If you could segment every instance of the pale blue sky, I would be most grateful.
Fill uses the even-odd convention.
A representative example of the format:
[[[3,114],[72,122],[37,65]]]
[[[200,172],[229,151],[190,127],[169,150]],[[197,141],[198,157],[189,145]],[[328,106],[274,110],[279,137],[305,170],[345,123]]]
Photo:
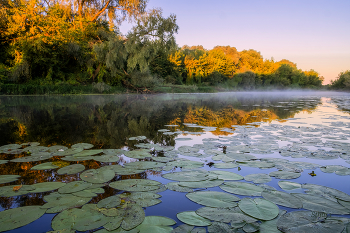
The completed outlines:
[[[305,70],[313,69],[326,78],[325,84],[336,78],[341,71],[350,70],[350,0],[239,0],[218,0],[214,1],[204,0],[149,0],[148,9],[158,7],[162,8],[164,18],[174,13],[177,17],[177,23],[180,28],[176,38],[178,46],[189,45],[202,45],[207,49],[211,49],[217,45],[228,45],[236,47],[239,52],[246,49],[254,49],[260,52],[266,58],[274,57],[275,60],[287,59],[298,64],[298,68]],[[131,27],[124,23],[121,27],[121,32],[126,33]]]

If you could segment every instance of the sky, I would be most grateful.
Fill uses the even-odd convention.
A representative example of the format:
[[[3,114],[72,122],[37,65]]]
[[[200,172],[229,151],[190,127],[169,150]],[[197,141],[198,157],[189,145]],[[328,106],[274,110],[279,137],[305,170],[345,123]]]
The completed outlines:
[[[175,40],[179,46],[188,45],[200,45],[209,50],[218,45],[236,47],[238,51],[253,49],[260,52],[265,60],[273,57],[275,61],[287,59],[297,64],[298,68],[304,70],[313,69],[325,78],[325,85],[336,78],[339,73],[350,69],[350,0],[238,0],[175,0],[149,0],[147,9],[158,8],[163,8],[163,18],[175,13],[179,30]],[[123,23],[120,28],[121,32],[126,34],[131,27],[129,23]]]

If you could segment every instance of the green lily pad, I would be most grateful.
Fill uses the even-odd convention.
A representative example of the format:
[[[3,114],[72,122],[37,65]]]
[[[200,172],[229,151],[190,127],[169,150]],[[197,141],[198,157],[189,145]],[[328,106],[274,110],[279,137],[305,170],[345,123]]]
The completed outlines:
[[[149,192],[134,192],[130,194],[121,194],[117,196],[126,201],[130,201],[135,203],[141,206],[142,207],[147,207],[155,205],[161,203],[161,201],[162,200],[156,199],[161,197],[161,195],[155,193]]]
[[[115,177],[115,172],[111,170],[107,169],[89,169],[91,170],[87,170],[80,174],[80,178],[85,181],[87,182],[94,183],[103,183],[107,182],[111,180]]]
[[[280,209],[279,214],[275,219],[267,221],[262,221],[262,223],[260,225],[260,232],[258,233],[280,233],[282,232],[277,229],[277,224],[280,217],[286,213],[288,211],[282,210],[281,211]]]
[[[186,224],[183,224],[173,229],[171,233],[191,233],[191,232],[194,227],[195,226],[191,226]]]
[[[73,157],[80,157],[91,156],[99,154],[103,152],[103,150],[101,149],[92,149],[90,150],[84,150],[80,152],[73,155]]]
[[[71,194],[79,197],[85,197],[90,198],[95,197],[99,194],[104,193],[104,189],[102,188],[96,188],[92,189],[88,188],[90,189],[86,189],[76,192],[75,192]]]
[[[8,162],[8,160],[0,160],[0,165],[3,164],[9,163]]]
[[[37,183],[32,185],[36,188],[33,190],[29,192],[32,193],[46,192],[58,189],[66,185],[66,183],[60,182],[44,182],[40,183]]]
[[[256,174],[251,174],[244,177],[245,180],[247,181],[251,181],[255,183],[266,183],[271,181],[271,177],[268,175],[263,173],[260,173]]]
[[[125,168],[121,168],[123,169],[119,169],[115,171],[115,174],[118,175],[129,175],[138,174],[143,172],[146,171],[142,169],[142,170],[135,169],[129,168],[131,169]]]
[[[339,233],[343,231],[344,227],[344,223],[340,220],[326,219],[327,214],[322,213],[307,211],[294,211],[285,214],[280,217],[277,223],[277,228],[283,232],[294,233]]]
[[[130,230],[136,227],[141,224],[144,220],[145,219],[145,215],[144,211],[141,206],[140,206],[136,204],[128,204],[126,208],[124,208],[124,216],[121,226],[124,230]]]
[[[220,185],[225,181],[220,179],[216,179],[214,180],[209,180],[199,181],[183,182],[179,182],[179,185],[182,186],[192,188],[206,188],[215,187]]]
[[[177,218],[181,221],[189,225],[198,226],[207,226],[211,225],[211,221],[198,215],[195,211],[184,211],[186,212],[181,212],[177,214]]]
[[[49,153],[43,152],[45,153],[40,153],[40,155],[34,155],[22,157],[11,160],[11,162],[33,162],[40,161],[48,159],[52,157],[53,156]]]
[[[6,145],[0,146],[0,153],[2,153],[2,151],[5,151],[18,149],[22,147],[22,145],[16,144],[10,144]]]
[[[301,200],[302,204],[303,204],[303,208],[308,210],[327,213],[336,214],[349,214],[350,210],[345,208],[337,202],[332,201],[325,198],[314,195],[297,193],[292,194]]]
[[[92,199],[90,198],[78,197],[71,194],[62,194],[55,192],[56,193],[51,193],[51,194],[44,197],[44,200],[48,202],[41,207],[47,209],[45,213],[56,213],[61,212],[66,209],[83,206],[83,205],[87,203]]]
[[[100,229],[100,230],[93,232],[96,233],[139,233],[139,230],[135,228],[127,231],[128,230],[125,230],[120,227],[118,229],[112,230],[111,231],[106,229]]]
[[[212,225],[208,226],[208,232],[211,233],[234,233],[235,231],[231,228],[230,227],[230,226],[224,223],[218,222],[213,222]]]
[[[256,218],[262,220],[271,220],[275,218],[278,214],[279,210],[278,206],[271,202],[261,198],[257,198],[253,199],[249,198],[243,198],[238,204],[239,208],[246,214],[254,218]]]
[[[120,197],[116,196],[112,196],[108,197],[99,201],[97,204],[97,207],[100,208],[112,208],[117,206],[120,205],[121,201]]]
[[[72,144],[71,148],[82,148],[86,150],[93,148],[94,146],[93,144],[85,143],[78,143],[73,145]]]
[[[244,232],[250,233],[255,232],[257,232],[260,228],[260,224],[257,222],[253,223],[247,223],[243,228]]]
[[[240,161],[247,161],[252,159],[256,159],[256,157],[250,154],[236,153],[230,153],[232,152],[228,153],[225,155],[233,159]]]
[[[243,222],[241,221],[248,222],[254,222],[258,220],[244,214],[238,207],[228,208],[220,208],[204,207],[197,210],[196,211],[197,214],[205,218],[215,221],[228,223],[233,221],[236,222]]]
[[[55,230],[72,229],[80,231],[85,231],[94,229],[100,227],[104,225],[108,222],[108,217],[104,216],[103,214],[99,212],[95,204],[86,204],[80,209],[75,208],[66,210],[62,212],[55,216],[51,223],[52,228]]]
[[[148,157],[152,157],[152,155],[150,153],[150,149],[136,149],[138,150],[126,151],[125,151],[124,155],[130,158],[141,159],[147,158]]]
[[[273,163],[268,162],[264,161],[237,161],[238,164],[243,166],[254,167],[260,168],[263,169],[271,168],[275,166],[275,164]]]
[[[180,187],[179,182],[170,182],[165,185],[167,189],[174,191],[181,192],[193,192],[193,189],[186,187],[181,186]]]
[[[87,156],[77,157],[71,156],[67,156],[62,158],[61,159],[61,160],[68,161],[76,161],[74,162],[82,161],[93,160],[94,158],[94,156]]]
[[[302,203],[299,199],[292,195],[284,192],[278,191],[274,191],[266,190],[262,192],[262,196],[267,200],[268,200],[278,205],[279,205],[291,208],[295,208],[299,209],[303,207]]]
[[[265,190],[265,189],[259,186],[249,183],[242,182],[238,182],[232,181],[234,182],[226,182],[222,185],[219,186],[221,189],[227,192],[239,195],[256,196],[261,196],[261,192]]]
[[[76,147],[78,148],[71,148],[66,150],[53,152],[53,155],[58,156],[70,156],[78,153],[83,151],[84,149],[80,147]]]
[[[66,184],[66,185],[58,189],[58,192],[62,194],[67,193],[72,193],[80,191],[90,187],[91,185],[92,184],[84,181],[73,181]]]
[[[154,162],[148,161],[137,161],[139,162],[135,162],[127,163],[123,166],[127,169],[144,170],[156,168],[160,168],[166,165],[165,163]]]
[[[304,189],[313,190],[317,190],[321,191],[321,192],[334,197],[341,200],[345,201],[349,201],[350,203],[350,196],[347,194],[336,189],[335,189],[328,187],[320,185],[312,184],[308,184],[302,184],[301,188],[302,187]]]
[[[0,184],[8,183],[18,180],[18,178],[22,177],[19,175],[0,175]]]
[[[31,168],[31,170],[46,170],[59,168],[59,166],[53,165],[52,162],[47,162],[45,163],[39,164]]]
[[[231,194],[221,192],[211,191],[203,191],[201,192],[193,192],[186,194],[186,197],[190,199],[190,200],[199,204],[211,207],[223,207],[221,208],[229,207],[233,207],[237,206],[236,200],[237,202],[241,199]]]
[[[178,172],[163,174],[162,177],[170,180],[181,181],[200,181],[207,180],[208,178],[206,173],[199,173],[195,171],[185,171],[187,172],[181,171],[183,172]]]
[[[25,206],[7,210],[0,212],[0,232],[12,230],[26,225],[40,218],[45,213],[45,209],[41,209],[40,206]]]
[[[145,136],[138,136],[136,137],[130,137],[129,140],[139,140],[137,141],[141,140],[144,140],[148,138]]]
[[[242,180],[243,178],[244,177],[240,175],[232,172],[226,171],[210,171],[210,173],[211,177],[216,176],[217,179],[228,180]]]
[[[0,187],[0,196],[7,197],[18,196],[27,194],[31,191],[35,190],[35,186],[31,185],[11,185],[9,186],[4,186]]]
[[[128,179],[126,180],[121,180],[113,182],[110,183],[109,186],[116,189],[121,190],[133,192],[134,191],[149,191],[158,189],[161,184],[162,183],[153,180],[139,179]]]
[[[203,167],[204,163],[196,161],[186,160],[178,160],[176,161],[172,161],[167,163],[165,166],[171,168],[168,170],[170,170],[175,167],[179,167],[184,169],[189,168],[187,169],[198,168]]]
[[[239,165],[235,163],[215,163],[214,166],[215,168],[222,169],[229,169],[238,167]]]
[[[278,184],[282,189],[287,190],[292,190],[296,189],[301,188],[301,184],[295,182],[283,181],[279,181]]]
[[[116,162],[120,160],[120,158],[116,155],[106,154],[108,155],[94,156],[94,160],[96,161],[103,162]]]
[[[273,177],[277,178],[278,179],[295,179],[301,176],[301,173],[292,172],[286,171],[277,171],[269,173],[270,176]]]
[[[140,225],[135,228],[139,230],[140,230],[141,233],[144,232],[144,233],[148,232],[157,233],[171,233],[173,229],[173,228],[169,226],[173,225],[177,223],[173,220],[169,218],[161,216],[146,216],[144,220]]]
[[[65,167],[63,167],[58,170],[57,171],[58,174],[61,175],[65,174],[69,175],[78,173],[84,170],[85,170],[85,166],[81,164],[71,164],[73,165],[69,165]]]

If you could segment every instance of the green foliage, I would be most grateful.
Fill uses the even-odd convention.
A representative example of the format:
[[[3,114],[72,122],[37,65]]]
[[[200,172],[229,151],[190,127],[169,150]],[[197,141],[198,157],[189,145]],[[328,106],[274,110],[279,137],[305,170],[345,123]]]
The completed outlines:
[[[333,81],[332,79],[331,84],[331,88],[338,89],[350,89],[350,70],[346,70],[348,71],[342,72],[338,75],[337,79]]]

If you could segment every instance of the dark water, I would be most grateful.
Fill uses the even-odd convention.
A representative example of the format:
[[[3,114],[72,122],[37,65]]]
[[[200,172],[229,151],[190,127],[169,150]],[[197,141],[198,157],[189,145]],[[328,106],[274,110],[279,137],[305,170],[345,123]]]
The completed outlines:
[[[38,142],[43,146],[63,145],[69,147],[74,144],[83,142],[93,144],[95,149],[122,149],[133,150],[138,142],[129,140],[130,136],[147,136],[142,142],[175,147],[205,143],[202,139],[213,138],[218,139],[218,144],[225,145],[225,137],[236,136],[235,130],[240,126],[257,129],[275,125],[277,134],[284,126],[297,130],[309,127],[319,129],[323,136],[327,131],[321,129],[335,127],[340,129],[335,135],[329,130],[329,134],[344,143],[348,143],[350,123],[348,102],[350,95],[343,93],[319,92],[287,92],[255,93],[243,92],[241,93],[153,95],[59,96],[22,96],[0,97],[0,146],[13,143]],[[10,162],[0,165],[0,175],[17,174],[22,177],[18,180],[1,186],[40,183],[50,181],[61,181],[65,182],[80,180],[79,175],[58,175],[55,170],[35,171],[30,170],[31,166],[50,161],[61,161],[57,156],[44,161],[27,163]],[[162,204],[144,208],[147,216],[153,215],[164,216],[174,219],[177,223],[174,227],[183,224],[175,217],[178,212],[196,210],[202,206],[187,199],[184,193],[167,190],[160,193]],[[298,179],[289,180],[294,182],[319,184],[337,189],[350,194],[349,175],[341,176],[331,173],[324,173],[318,168],[313,170],[318,176],[307,175],[313,171],[305,169]],[[48,195],[50,192],[10,197],[12,198],[0,197],[0,211],[18,207],[44,204],[43,196]],[[292,161],[301,161],[315,163],[322,165],[337,165],[350,166],[344,159],[324,160],[301,158],[282,157],[277,150],[268,154],[251,153],[259,158],[268,157],[283,158]],[[51,220],[56,214],[46,214],[40,219],[25,226],[8,232],[45,232],[51,230]],[[171,181],[161,177],[164,172],[150,170],[143,173],[131,176],[118,176],[112,180],[140,178],[157,180],[165,184]],[[237,173],[243,176],[256,173],[269,173],[277,170],[276,168],[264,169],[242,166],[240,168],[220,169]],[[122,156],[120,161],[115,163],[102,163],[91,160],[80,162],[87,168],[97,168],[107,165],[126,162]],[[104,186],[105,193],[93,198],[90,203],[96,203],[103,198],[120,193],[120,191]],[[298,140],[282,133],[278,144],[280,148],[289,145]],[[0,159],[11,160],[25,155],[0,154]],[[207,163],[213,161],[209,158],[201,159],[180,155],[180,157]],[[267,184],[281,190],[277,184],[279,180],[272,177],[272,181]],[[167,129],[178,134],[168,135],[158,131],[160,129]],[[250,130],[247,134],[248,140],[260,135],[256,133],[249,135]],[[177,141],[180,137],[192,138],[190,141]],[[219,170],[205,164],[205,170]],[[195,124],[214,128],[194,127],[188,124]],[[222,191],[218,186],[207,190]],[[315,149],[313,145],[308,145],[311,150]],[[279,207],[290,212],[289,208]],[[329,145],[323,145],[330,150]],[[329,140],[324,138],[323,143]],[[263,136],[275,133],[271,132]]]

